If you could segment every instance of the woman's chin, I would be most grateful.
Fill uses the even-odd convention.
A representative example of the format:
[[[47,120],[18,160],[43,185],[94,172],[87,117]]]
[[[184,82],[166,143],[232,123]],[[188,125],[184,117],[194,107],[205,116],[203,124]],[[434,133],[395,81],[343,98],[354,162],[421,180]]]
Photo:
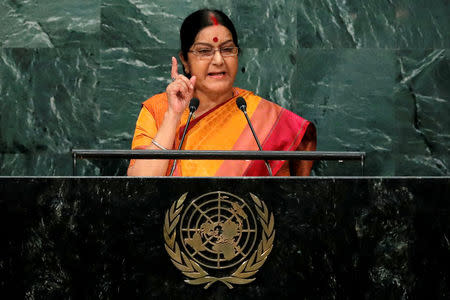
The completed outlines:
[[[232,84],[229,83],[231,82],[222,82],[216,81],[218,82],[211,82],[206,85],[204,90],[207,93],[216,95],[225,94],[229,93],[232,89]]]

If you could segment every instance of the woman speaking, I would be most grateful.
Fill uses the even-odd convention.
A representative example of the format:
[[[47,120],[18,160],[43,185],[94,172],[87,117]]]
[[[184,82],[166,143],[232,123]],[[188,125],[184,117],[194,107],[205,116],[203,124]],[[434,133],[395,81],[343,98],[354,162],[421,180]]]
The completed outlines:
[[[236,31],[232,22],[222,11],[203,9],[193,13],[184,20],[180,30],[181,50],[179,54],[184,74],[179,74],[177,58],[172,57],[171,77],[172,81],[167,87],[165,93],[157,94],[144,102],[137,121],[131,149],[163,150],[178,149],[190,112],[189,105],[192,98],[198,98],[199,104],[188,126],[182,149],[193,150],[258,150],[258,146],[253,136],[245,116],[236,104],[238,98],[246,104],[246,110],[263,150],[282,151],[313,151],[316,147],[316,131],[313,124],[297,115],[244,89],[233,87],[238,68],[238,55],[240,50]],[[131,161],[128,170],[128,176],[160,176],[169,175],[173,169],[173,176],[267,176],[270,172],[263,161],[233,160],[176,160],[160,160],[138,159]],[[301,175],[309,175],[313,161],[269,161],[272,174],[278,176]]]

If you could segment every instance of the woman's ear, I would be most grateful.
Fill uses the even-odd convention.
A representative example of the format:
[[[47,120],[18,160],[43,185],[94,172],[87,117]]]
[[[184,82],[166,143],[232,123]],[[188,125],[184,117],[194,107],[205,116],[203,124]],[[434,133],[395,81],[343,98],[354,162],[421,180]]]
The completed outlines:
[[[182,52],[180,50],[179,55],[179,57],[181,62],[183,66],[183,71],[184,69],[185,74],[190,74],[189,65],[187,62],[187,61],[184,57]]]

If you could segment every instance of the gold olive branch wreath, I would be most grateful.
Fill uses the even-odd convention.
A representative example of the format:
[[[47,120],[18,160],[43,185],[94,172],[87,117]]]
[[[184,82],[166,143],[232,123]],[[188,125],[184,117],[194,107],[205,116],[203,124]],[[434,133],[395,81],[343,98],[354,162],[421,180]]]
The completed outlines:
[[[250,259],[244,261],[231,276],[219,277],[210,276],[200,265],[190,258],[181,250],[176,240],[176,226],[179,222],[180,216],[187,193],[185,193],[174,203],[166,213],[163,231],[165,243],[165,247],[170,257],[173,264],[186,276],[191,279],[186,279],[185,282],[194,285],[205,284],[204,289],[208,288],[214,283],[218,281],[224,283],[228,288],[233,289],[232,284],[247,284],[255,280],[255,278],[251,278],[265,262],[273,247],[273,241],[275,236],[273,212],[269,214],[266,204],[256,196],[250,193],[250,195],[255,204],[256,209],[259,216],[259,220],[263,228],[262,239],[259,244],[257,250],[251,255]]]

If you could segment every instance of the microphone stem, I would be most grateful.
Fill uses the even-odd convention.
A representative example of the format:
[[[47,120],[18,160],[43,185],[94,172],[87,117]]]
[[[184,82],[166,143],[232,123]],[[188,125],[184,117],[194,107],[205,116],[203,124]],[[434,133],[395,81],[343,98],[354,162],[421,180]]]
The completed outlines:
[[[180,142],[179,146],[177,150],[180,150],[184,141],[187,130],[192,116],[195,111],[196,110],[192,111],[192,109],[189,114],[188,119],[185,126],[181,141]],[[169,176],[172,176],[176,167],[177,160],[175,159]]]
[[[258,139],[251,122],[247,114],[246,110],[241,110],[243,111],[249,125],[253,135],[257,143],[258,147],[260,151],[264,151],[263,150]],[[264,161],[268,170],[269,176],[273,176],[271,168],[267,160]]]
[[[253,134],[258,146],[259,150],[262,151],[262,148],[258,139],[255,132],[251,122],[250,121],[249,117],[248,116],[246,111],[243,111],[249,125],[252,132],[252,134]]]
[[[184,141],[185,137],[189,124],[191,120],[192,114],[193,116],[194,111],[191,111],[189,114],[187,122],[183,132],[182,138],[179,145],[178,150],[180,150]]]

